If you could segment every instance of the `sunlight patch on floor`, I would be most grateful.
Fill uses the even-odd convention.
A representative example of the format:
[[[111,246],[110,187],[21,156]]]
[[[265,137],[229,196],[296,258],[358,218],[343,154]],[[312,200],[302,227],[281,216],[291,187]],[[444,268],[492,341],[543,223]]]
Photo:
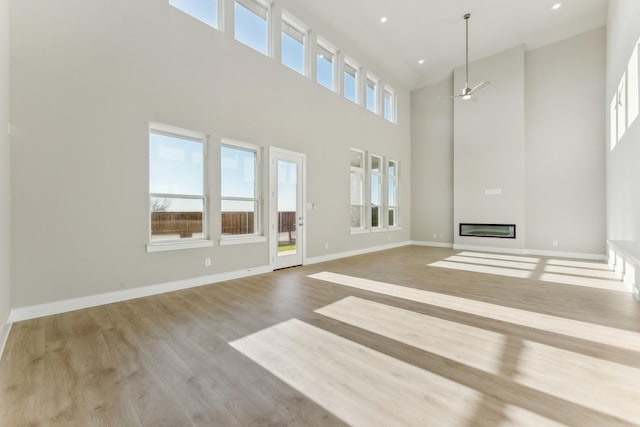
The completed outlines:
[[[356,297],[348,297],[315,311],[319,314],[408,345],[504,378],[564,400],[633,422],[640,420],[640,408],[634,402],[640,401],[640,370],[627,366],[515,337],[508,337],[503,334],[406,310]]]
[[[479,258],[486,258],[500,260],[511,261],[532,263],[536,264],[540,262],[540,258],[534,257],[530,257],[513,255],[509,255],[490,253],[464,251],[457,254],[463,256]]]
[[[500,260],[488,258],[479,258],[459,255],[455,255],[446,258],[447,261],[476,264],[481,265],[493,266],[516,269],[529,270],[534,270],[537,264],[528,262],[521,262],[504,260]]]
[[[573,267],[585,269],[598,270],[602,270],[611,271],[610,266],[606,263],[602,262],[580,261],[573,260],[553,259],[549,259],[545,262],[549,265],[553,265],[569,267]]]
[[[620,292],[630,292],[606,263],[552,259],[542,260],[536,258],[473,252],[463,252],[429,264],[430,267],[435,267],[463,271],[496,275],[516,278],[538,280],[549,283],[554,283]]]
[[[546,273],[542,273],[539,278],[540,281],[546,282],[559,283],[567,285],[584,287],[600,289],[618,292],[623,292],[630,293],[629,289],[625,288],[622,284],[620,280],[611,280],[596,278],[574,276],[570,275]]]
[[[464,386],[298,320],[291,319],[230,343],[236,349],[350,425],[427,425],[430,420],[448,420],[448,425],[465,426],[471,421],[468,417],[482,395]]]
[[[296,319],[291,319],[229,343],[237,350],[351,426],[384,426],[399,425],[414,426],[437,425],[457,426],[482,425],[496,425],[494,420],[501,420],[500,425],[511,425],[537,427],[559,425],[555,422],[522,408],[506,404],[493,405],[487,404],[483,394],[468,387]],[[477,408],[485,408],[480,413]]]
[[[481,273],[497,275],[509,277],[526,279],[531,277],[531,271],[522,270],[509,268],[505,268],[485,265],[470,264],[458,262],[451,262],[448,257],[445,261],[437,261],[428,265],[431,267],[435,267]]]
[[[640,352],[640,333],[541,313],[520,309],[429,291],[330,272],[322,272],[308,276],[319,280],[363,290],[431,305],[505,322],[538,329],[567,336]]]

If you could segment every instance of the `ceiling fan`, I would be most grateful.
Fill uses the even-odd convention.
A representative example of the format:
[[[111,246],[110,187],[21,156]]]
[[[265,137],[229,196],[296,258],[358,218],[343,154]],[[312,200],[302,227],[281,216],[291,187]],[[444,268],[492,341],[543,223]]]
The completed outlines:
[[[447,98],[461,98],[464,100],[474,100],[473,96],[474,94],[490,84],[492,82],[483,81],[475,86],[471,88],[469,85],[469,36],[468,25],[471,14],[467,12],[464,16],[466,31],[466,56],[465,54],[466,62],[465,66],[466,74],[465,86],[460,94],[454,95]]]

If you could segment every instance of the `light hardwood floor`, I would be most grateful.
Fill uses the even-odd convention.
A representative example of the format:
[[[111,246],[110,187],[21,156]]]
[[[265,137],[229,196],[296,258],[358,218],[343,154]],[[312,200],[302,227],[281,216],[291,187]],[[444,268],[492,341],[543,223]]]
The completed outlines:
[[[0,426],[260,426],[407,425],[430,426],[621,426],[640,425],[640,306],[602,263],[534,257],[522,257],[410,246],[381,252],[58,315],[14,324],[0,366]]]

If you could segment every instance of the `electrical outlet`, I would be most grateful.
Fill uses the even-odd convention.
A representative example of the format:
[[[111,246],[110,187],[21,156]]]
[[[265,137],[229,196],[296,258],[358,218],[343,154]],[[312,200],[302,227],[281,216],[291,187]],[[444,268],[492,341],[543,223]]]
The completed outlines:
[[[324,249],[329,249],[329,243],[325,243],[324,247],[326,248]]]
[[[209,257],[205,258],[204,263],[205,267],[210,267],[211,265],[211,259],[212,258]]]

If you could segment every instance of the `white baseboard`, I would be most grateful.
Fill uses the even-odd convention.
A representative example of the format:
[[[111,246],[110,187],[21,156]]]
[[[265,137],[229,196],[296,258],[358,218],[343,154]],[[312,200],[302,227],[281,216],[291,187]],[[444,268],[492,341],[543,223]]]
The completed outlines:
[[[2,358],[3,354],[8,338],[11,329],[12,323],[11,315],[11,311],[9,310],[6,317],[5,321],[0,324],[0,361]]]
[[[404,241],[406,242],[402,242],[384,245],[349,251],[314,257],[304,259],[304,265],[308,265],[320,263],[348,257],[360,255],[384,250],[392,249],[400,247],[407,246],[413,243],[409,241]]]
[[[177,281],[106,293],[58,301],[37,305],[15,308],[11,312],[10,318],[12,322],[16,322],[51,315],[102,305],[154,295],[240,278],[272,272],[273,268],[269,266],[263,266],[199,277]]]
[[[453,244],[451,243],[441,242],[421,241],[413,241],[412,240],[411,245],[420,246],[434,247],[447,248],[453,248]]]
[[[529,255],[550,257],[567,258],[601,261],[606,261],[606,255],[602,254],[595,254],[572,252],[554,251],[550,251],[527,249],[515,249],[511,248],[489,247],[469,245],[458,245],[454,244],[453,249],[458,250],[481,251],[510,254],[519,255]]]

